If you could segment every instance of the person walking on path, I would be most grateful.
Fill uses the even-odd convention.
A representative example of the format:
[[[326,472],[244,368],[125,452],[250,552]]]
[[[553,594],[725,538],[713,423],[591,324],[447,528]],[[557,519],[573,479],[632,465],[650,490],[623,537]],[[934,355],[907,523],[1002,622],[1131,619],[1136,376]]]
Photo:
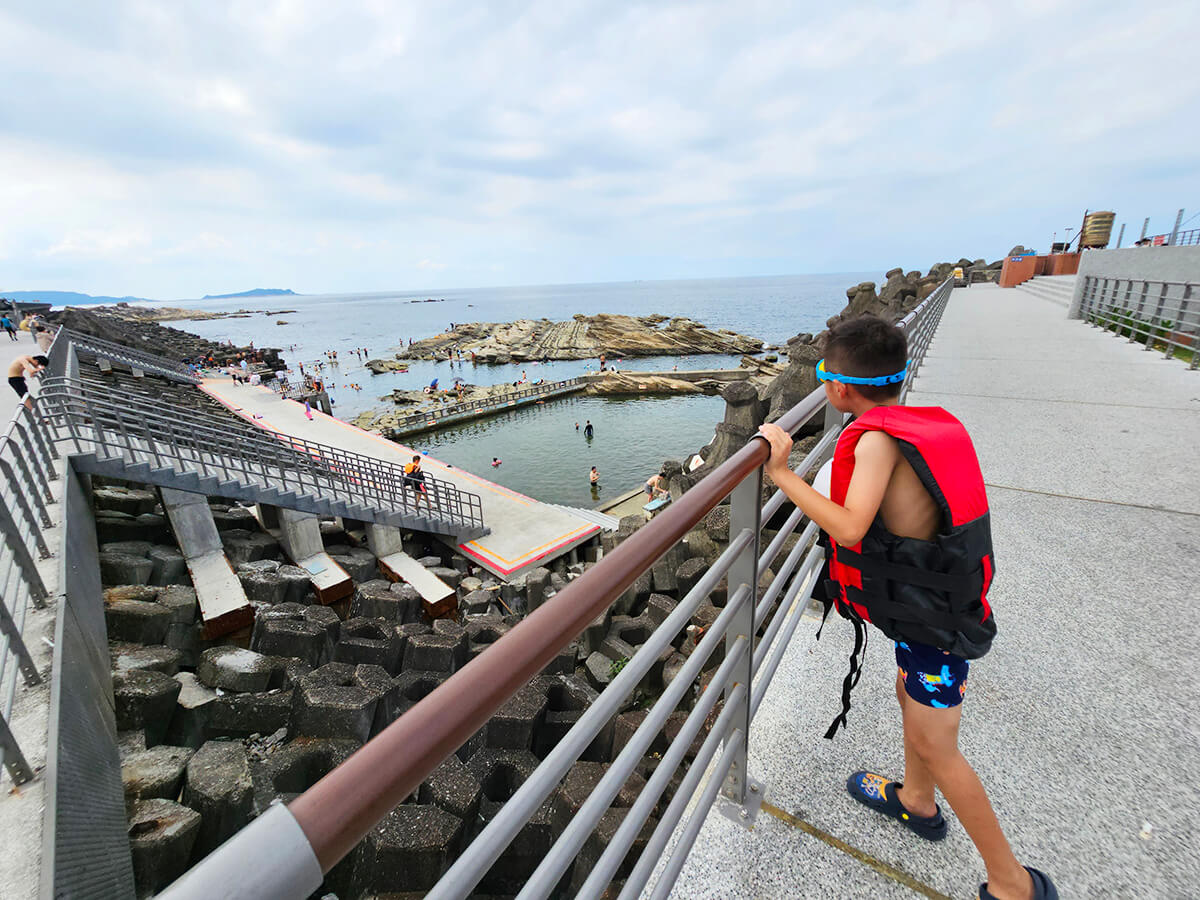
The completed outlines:
[[[32,398],[28,393],[26,377],[38,374],[48,365],[47,357],[40,355],[34,356],[24,355],[18,357],[11,362],[8,369],[8,380],[10,385],[16,393],[18,398],[22,398],[27,409],[32,410]]]
[[[12,341],[18,341],[16,327],[10,318],[6,315],[0,317],[0,327],[3,327]]]
[[[593,438],[594,430],[591,422],[587,419],[584,429],[584,433],[585,439],[589,439]]]
[[[835,449],[829,498],[820,493],[789,468],[792,438],[775,424],[758,429],[771,448],[765,474],[822,530],[828,549],[828,579],[821,582],[824,599],[854,624],[856,650],[843,686],[843,709],[825,736],[830,739],[846,720],[867,624],[876,624],[894,644],[898,670],[895,687],[902,714],[905,770],[903,783],[866,770],[851,773],[845,787],[854,800],[897,821],[925,840],[943,840],[949,827],[936,802],[934,789],[938,787],[982,857],[988,880],[979,887],[979,900],[1057,900],[1058,892],[1048,875],[1019,864],[999,824],[983,785],[957,745],[970,660],[985,655],[997,630],[987,598],[994,570],[985,485],[969,435],[958,420],[939,407],[905,407],[898,402],[909,359],[904,333],[876,316],[864,315],[829,329],[824,358],[815,366],[831,407],[857,418],[842,431]]]
[[[306,416],[309,421],[313,421],[313,417],[312,412],[311,405],[307,397],[304,401],[304,411]]]
[[[414,506],[418,506],[423,497],[427,506],[431,506],[425,482],[425,475],[421,468],[421,455],[413,455],[411,462],[404,467],[404,481],[416,494]]]

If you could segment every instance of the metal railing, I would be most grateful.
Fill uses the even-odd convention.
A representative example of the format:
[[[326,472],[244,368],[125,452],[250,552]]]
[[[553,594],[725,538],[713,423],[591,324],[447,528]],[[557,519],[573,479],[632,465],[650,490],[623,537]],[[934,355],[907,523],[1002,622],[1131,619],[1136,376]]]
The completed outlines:
[[[1173,241],[1171,233],[1156,235],[1147,237],[1152,246],[1184,246],[1200,244],[1200,229],[1180,230],[1175,236]]]
[[[286,806],[277,804],[202,861],[161,896],[173,899],[210,897],[299,898],[319,888],[321,878],[391,810],[412,794],[431,771],[479,730],[495,712],[727,496],[730,500],[729,545],[441,878],[427,896],[443,900],[467,897],[648,673],[661,653],[687,628],[694,613],[724,578],[728,601],[551,849],[524,882],[518,898],[542,898],[554,894],[583,844],[715,652],[725,655],[576,896],[603,896],[695,741],[708,732],[620,892],[624,900],[640,896],[708,770],[710,776],[650,896],[661,899],[669,892],[718,793],[741,821],[749,821],[763,791],[747,774],[749,727],[806,608],[823,556],[810,521],[760,597],[757,583],[805,519],[796,508],[764,549],[761,529],[782,509],[787,498],[778,490],[762,505],[762,466],[769,454],[765,441],[755,438],[663,512],[438,687],[347,760]],[[791,434],[823,413],[825,432],[795,471],[807,474],[831,454],[846,417],[827,406],[824,389],[818,389],[777,420]],[[907,333],[912,362],[902,398],[921,363],[952,289],[948,280],[900,323]],[[272,853],[273,867],[254,865],[265,852]]]
[[[201,380],[186,364],[172,361],[163,357],[79,332],[61,328],[59,334],[67,339],[77,353],[91,354],[124,364],[148,373],[158,374],[171,379],[190,384],[198,384]]]
[[[426,410],[417,411],[399,418],[387,431],[396,433],[413,429],[418,426],[432,427],[445,419],[471,413],[480,413],[517,405],[520,401],[537,397],[547,397],[582,389],[586,386],[588,380],[580,376],[569,379],[517,389],[476,401],[464,401]]]
[[[1091,324],[1129,338],[1130,342],[1143,344],[1147,350],[1162,349],[1166,358],[1173,358],[1179,350],[1190,355],[1189,369],[1196,369],[1200,360],[1200,284],[1183,282],[1114,277],[1084,276],[1079,310],[1080,316]]]
[[[50,482],[58,478],[53,448],[37,416],[20,402],[0,436],[0,530],[3,536],[3,550],[0,554],[0,757],[15,784],[22,784],[32,779],[33,773],[9,726],[18,680],[32,686],[42,681],[29,651],[23,631],[30,607],[44,608],[48,599],[47,589],[36,567],[35,557],[45,559],[53,556],[42,532],[53,525],[47,507],[54,502]]]
[[[451,522],[459,531],[484,530],[480,497],[426,474],[420,495],[399,465],[284,434],[267,432],[229,416],[210,414],[155,400],[114,387],[95,385],[88,380],[62,376],[45,379],[38,403],[55,442],[69,442],[76,453],[92,453],[180,473],[191,472],[245,485],[355,505],[386,514],[400,513]]]

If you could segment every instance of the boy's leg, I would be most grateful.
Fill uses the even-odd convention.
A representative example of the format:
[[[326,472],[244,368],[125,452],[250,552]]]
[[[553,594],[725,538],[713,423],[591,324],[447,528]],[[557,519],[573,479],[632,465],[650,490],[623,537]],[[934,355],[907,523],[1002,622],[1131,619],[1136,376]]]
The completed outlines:
[[[937,808],[934,793],[934,780],[932,774],[921,758],[912,747],[909,734],[907,707],[916,703],[906,694],[903,678],[898,671],[896,685],[896,691],[901,710],[904,736],[905,768],[903,786],[897,789],[896,794],[901,803],[909,812],[922,817],[933,817]]]
[[[962,705],[942,709],[922,705],[905,695],[904,725],[906,754],[911,750],[927,770],[977,848],[986,867],[989,892],[1000,900],[1032,897],[1033,887],[1031,877],[1016,859],[1000,827],[980,779],[958,749],[957,741]]]

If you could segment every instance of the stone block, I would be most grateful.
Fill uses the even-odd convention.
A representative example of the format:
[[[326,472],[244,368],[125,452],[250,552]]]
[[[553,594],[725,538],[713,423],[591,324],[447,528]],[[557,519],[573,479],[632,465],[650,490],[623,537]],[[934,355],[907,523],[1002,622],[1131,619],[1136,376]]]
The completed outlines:
[[[153,513],[141,513],[134,520],[142,539],[148,540],[155,544],[169,544],[174,540],[165,516]]]
[[[194,752],[192,748],[162,745],[129,755],[122,760],[122,781],[127,808],[136,801],[157,798],[175,801],[179,796],[186,767]]]
[[[306,605],[313,602],[314,592],[312,582],[308,573],[303,569],[293,565],[283,564],[276,572],[276,576],[284,586],[284,602],[297,603]]]
[[[152,747],[162,743],[169,725],[181,687],[179,683],[171,677],[160,672],[149,670],[138,670],[114,674],[113,681],[116,721],[118,730],[144,730],[146,746]]]
[[[599,650],[590,654],[587,658],[584,665],[589,683],[598,691],[602,691],[612,680],[611,668],[614,661]]]
[[[198,623],[186,624],[173,623],[168,626],[166,636],[164,640],[165,645],[181,652],[180,665],[194,668],[199,658],[202,630],[202,625]]]
[[[315,670],[301,679],[293,694],[293,710],[289,736],[300,735],[354,740],[363,743],[371,736],[377,703],[383,692],[375,686],[367,688],[353,666],[341,663],[330,663]],[[358,668],[369,669],[374,667],[365,666]]]
[[[305,791],[356,752],[360,745],[355,741],[338,740],[323,738],[296,737],[259,762],[253,765],[256,795],[256,806],[263,811],[273,799],[280,799],[287,803]]]
[[[501,706],[487,723],[487,746],[498,749],[531,750],[535,731],[540,727],[544,719],[547,703],[544,691],[535,683],[530,683],[521,688]]]
[[[195,622],[197,614],[197,599],[195,590],[191,586],[175,585],[169,585],[159,589],[157,603],[171,613],[171,624],[189,625]]]
[[[703,528],[698,528],[685,535],[681,543],[682,547],[687,558],[692,559],[699,558],[710,564],[716,559],[720,551],[717,544],[707,530]],[[726,536],[722,541],[728,540]]]
[[[348,548],[346,552],[336,555],[330,553],[331,558],[343,568],[354,583],[366,582],[379,578],[378,562],[374,555],[362,548]]]
[[[403,652],[403,669],[409,669],[453,673],[465,664],[467,655],[467,643],[464,636],[457,636],[430,633],[414,635],[409,638]]]
[[[99,487],[92,491],[94,505],[97,510],[107,510],[116,511],[132,516],[153,512],[157,502],[157,495],[152,491],[118,487]]]
[[[613,604],[610,610],[613,614],[628,615],[633,615],[640,611],[640,608],[648,597],[652,590],[652,573],[649,571],[641,573],[635,581]]]
[[[550,663],[544,668],[540,674],[545,675],[555,675],[559,674],[568,675],[574,673],[578,661],[579,649],[579,643],[573,642],[560,651]]]
[[[247,531],[257,529],[259,524],[251,509],[239,506],[211,505],[211,511],[214,522],[218,531],[241,530]]]
[[[100,551],[137,557],[148,557],[150,550],[154,545],[147,541],[130,540],[106,543],[100,546]]]
[[[266,559],[278,559],[281,554],[279,543],[275,538],[264,532],[256,532],[240,529],[234,529],[221,532],[220,537],[225,551],[231,563],[236,567],[248,562]]]
[[[334,649],[334,661],[354,665],[363,664],[376,665],[385,669],[391,676],[398,673],[403,643],[400,638],[384,619],[350,618],[341,624],[339,638]]]
[[[363,840],[357,850],[357,862],[354,868],[354,896],[392,896],[401,895],[420,896],[432,888],[453,860],[455,851],[462,843],[463,823],[459,818],[433,805],[404,804],[393,809]]]
[[[417,560],[420,564],[426,568],[431,568],[440,567],[442,564],[442,560],[440,556],[432,554],[419,557]]]
[[[218,697],[217,693],[199,682],[195,675],[189,672],[179,672],[174,677],[181,687],[166,735],[167,744],[179,747],[199,748],[207,738],[207,732],[211,709],[211,705]]]
[[[248,600],[256,606],[262,605],[271,606],[286,602],[287,586],[275,571],[257,569],[244,565],[238,567],[237,574]]]
[[[153,571],[153,564],[149,559],[121,553],[101,552],[99,558],[102,583],[108,585],[140,585],[149,584]]]
[[[184,556],[176,548],[167,546],[154,546],[148,552],[148,557],[153,566],[150,580],[151,584],[163,586],[170,585],[190,585],[191,581]]]
[[[294,704],[294,690],[274,689],[256,693],[230,693],[219,696],[209,705],[205,734],[209,738],[246,738],[253,734],[269,734],[289,725]]]
[[[644,614],[656,627],[664,623],[678,605],[677,601],[672,598],[662,594],[652,594],[648,600],[646,610]]]
[[[130,600],[106,603],[104,611],[109,640],[124,641],[143,644],[162,644],[166,636],[168,626],[171,624],[171,611],[154,602]]]
[[[333,644],[325,628],[315,623],[289,618],[283,618],[255,623],[251,646],[255,651],[265,654],[300,658],[315,668],[324,664],[332,657]]]
[[[150,646],[122,643],[110,643],[109,650],[113,672],[126,672],[140,670],[150,670],[157,671],[169,676],[175,675],[179,670],[181,654],[178,650],[162,645]]]
[[[187,870],[201,826],[201,816],[193,810],[167,799],[151,799],[135,803],[129,813],[128,830],[136,893],[139,898],[152,896],[173,882]]]
[[[429,569],[430,573],[436,576],[450,588],[456,588],[460,582],[462,577],[462,573],[456,569],[450,567],[440,566],[436,566]]]
[[[418,792],[418,801],[422,804],[432,804],[467,822],[473,823],[477,820],[482,794],[481,785],[472,775],[465,764],[460,761],[456,755],[451,755],[434,770],[421,785]]]
[[[396,702],[389,714],[393,720],[401,715],[443,683],[446,677],[445,673],[413,670],[403,672],[395,679],[396,691]]]
[[[236,647],[222,646],[203,651],[197,670],[198,679],[206,686],[230,691],[250,693],[262,692],[268,689],[274,665],[270,659],[256,652]]]
[[[486,615],[489,611],[493,602],[493,596],[492,592],[484,590],[475,590],[465,595],[463,599],[463,605],[467,614],[472,615]]]
[[[655,629],[655,622],[644,614],[638,617],[618,616],[613,616],[611,621],[609,635],[617,638],[634,648],[646,642]]]
[[[677,567],[676,574],[677,591],[680,598],[686,596],[709,569],[710,565],[705,559],[697,557],[685,561]]]
[[[575,763],[568,772],[560,789],[563,803],[570,816],[574,817],[605,775],[609,767],[607,763],[582,760]],[[645,787],[645,780],[637,772],[633,772],[622,786],[610,806],[624,809],[632,806]]]
[[[612,662],[631,659],[636,651],[635,647],[620,638],[610,630],[601,645],[599,652]]]
[[[312,605],[303,608],[302,616],[304,620],[324,628],[330,640],[336,640],[341,620],[337,612],[332,608],[316,605]]]
[[[668,550],[668,553],[654,563],[651,569],[653,590],[662,593],[672,593],[678,590],[678,583],[675,572],[677,564],[675,560],[676,554]]]
[[[132,515],[118,511],[98,510],[95,515],[95,521],[98,543],[102,546],[112,543],[116,543],[132,541],[147,542],[147,529]]]
[[[245,749],[240,742],[209,741],[202,746],[189,761],[183,797],[184,804],[200,814],[202,821],[192,856],[193,863],[198,861],[247,824],[252,810],[253,792],[249,763]]]
[[[551,573],[549,569],[542,567],[537,567],[526,574],[525,581],[526,604],[529,612],[533,612],[544,603],[548,590]]]
[[[384,620],[396,624],[415,621],[420,616],[421,595],[409,585],[376,579],[359,585],[350,608],[350,616]]]
[[[612,616],[608,611],[598,616],[588,624],[580,637],[581,647],[581,652],[586,655],[598,650],[608,632]]]
[[[500,616],[490,614],[471,618],[467,620],[465,626],[468,642],[469,657],[473,658],[485,650],[492,644],[510,630],[510,626],[506,625]]]

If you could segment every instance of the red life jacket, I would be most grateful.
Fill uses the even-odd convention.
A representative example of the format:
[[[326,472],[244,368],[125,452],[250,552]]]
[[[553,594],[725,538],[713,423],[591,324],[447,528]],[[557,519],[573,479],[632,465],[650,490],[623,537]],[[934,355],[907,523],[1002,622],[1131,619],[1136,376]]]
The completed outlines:
[[[867,431],[883,431],[897,440],[901,452],[941,511],[941,524],[933,541],[898,536],[887,531],[878,515],[859,544],[845,548],[824,536],[828,549],[824,588],[826,605],[834,601],[842,615],[856,623],[856,646],[843,690],[844,710],[826,736],[831,737],[849,710],[849,694],[861,671],[858,658],[866,637],[861,623],[870,621],[892,640],[925,643],[967,659],[982,657],[989,649],[997,627],[986,597],[995,572],[986,491],[974,447],[962,423],[940,407],[877,406],[846,426],[836,445],[831,478],[831,500],[843,505],[854,469],[857,443]]]

